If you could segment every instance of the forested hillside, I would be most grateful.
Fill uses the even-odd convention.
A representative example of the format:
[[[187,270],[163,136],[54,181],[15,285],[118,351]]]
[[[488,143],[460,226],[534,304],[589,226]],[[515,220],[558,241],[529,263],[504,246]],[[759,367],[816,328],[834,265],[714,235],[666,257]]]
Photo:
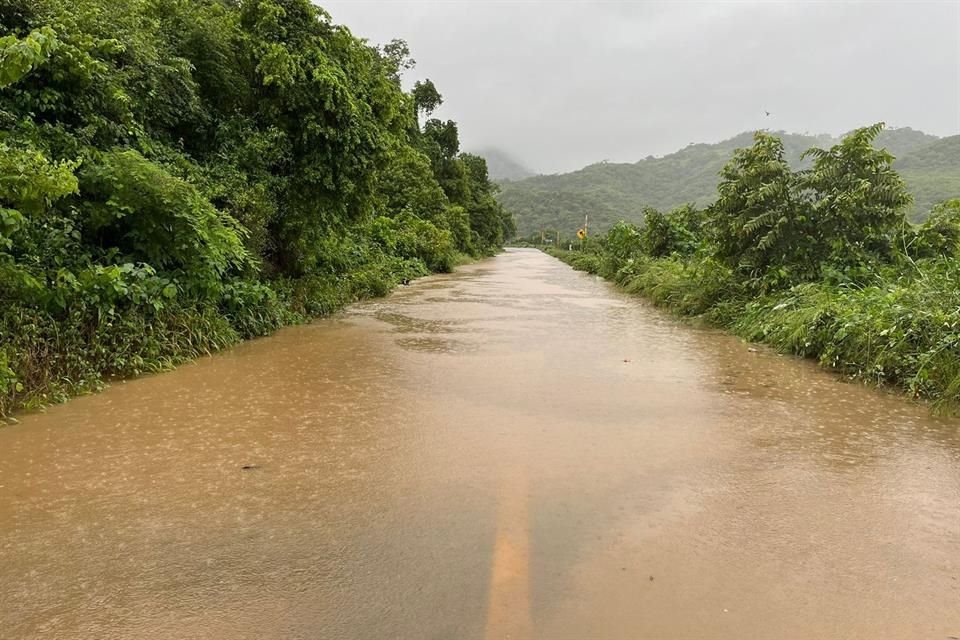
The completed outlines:
[[[240,3],[217,0],[6,0],[0,3],[0,292],[0,415],[12,408],[46,403],[98,385],[103,378],[155,370],[332,310],[357,298],[383,294],[396,284],[433,271],[449,271],[461,256],[493,253],[513,231],[511,218],[497,202],[483,158],[459,152],[457,124],[429,118],[443,98],[428,80],[405,93],[399,77],[413,66],[405,42],[370,47],[307,0],[250,0]]]
[[[914,203],[910,213],[915,217],[931,210],[934,205],[948,199],[960,197],[960,135],[940,139],[906,154],[896,161],[895,166],[907,182],[909,189],[914,196]]]
[[[619,220],[642,221],[644,207],[667,209],[686,203],[704,206],[714,201],[720,170],[735,149],[748,147],[752,142],[752,133],[743,133],[717,144],[692,144],[677,152],[658,158],[650,157],[633,164],[597,163],[571,173],[535,177],[503,185],[499,200],[515,214],[519,235],[524,236],[545,229],[571,233],[583,224],[584,214],[589,214],[591,227],[599,231],[608,229]],[[909,128],[883,130],[877,137],[876,144],[898,158],[895,166],[902,171],[916,203],[907,210],[908,217],[919,218],[926,214],[934,203],[960,195],[957,173],[949,174],[949,168],[935,169],[927,165],[935,158],[958,165],[957,144],[938,146],[947,141]],[[781,133],[776,134],[782,140],[786,160],[795,168],[810,167],[810,160],[802,161],[801,154],[812,146],[829,146],[838,140],[826,135],[812,136]],[[911,169],[915,156],[922,159]]]
[[[485,159],[487,163],[490,179],[497,182],[501,182],[521,180],[535,175],[535,172],[530,169],[504,151],[494,148],[487,148],[473,152]]]

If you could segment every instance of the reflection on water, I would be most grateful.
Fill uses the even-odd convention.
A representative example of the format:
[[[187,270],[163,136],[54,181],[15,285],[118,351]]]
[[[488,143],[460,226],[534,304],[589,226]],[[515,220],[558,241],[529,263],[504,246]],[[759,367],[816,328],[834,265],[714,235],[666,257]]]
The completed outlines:
[[[687,326],[537,252],[516,250],[447,275],[431,277],[327,320],[288,329],[170,373],[128,382],[0,429],[0,633],[5,638],[655,638],[946,638],[960,631],[960,420],[930,417],[924,407],[835,378],[810,364],[748,347],[723,333]]]
[[[462,354],[477,350],[474,345],[465,341],[451,340],[447,340],[429,337],[417,337],[396,340],[396,344],[407,350],[441,354]]]
[[[376,318],[393,326],[395,331],[405,333],[454,333],[465,330],[465,323],[452,320],[425,320],[393,311],[384,311],[375,312]]]

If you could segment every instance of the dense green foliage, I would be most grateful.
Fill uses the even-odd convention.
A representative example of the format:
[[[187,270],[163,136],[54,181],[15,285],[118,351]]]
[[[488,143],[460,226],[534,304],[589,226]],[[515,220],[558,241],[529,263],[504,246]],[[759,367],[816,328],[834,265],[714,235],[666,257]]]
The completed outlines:
[[[718,175],[734,150],[751,145],[752,133],[745,133],[716,144],[692,144],[677,152],[659,158],[649,157],[634,164],[598,163],[568,174],[539,176],[503,184],[500,201],[515,214],[519,235],[526,236],[545,230],[560,230],[563,234],[572,235],[588,213],[593,228],[598,231],[608,231],[619,219],[641,224],[645,206],[669,209],[688,202],[703,207],[712,203],[717,195]],[[894,166],[902,175],[915,201],[904,211],[911,220],[919,220],[935,203],[960,196],[960,136],[942,139],[908,128],[883,130],[875,140],[876,147],[885,149],[897,158]],[[792,169],[809,168],[813,159],[801,157],[809,147],[828,147],[839,141],[825,135],[814,136],[781,133],[776,134],[783,144],[784,159]]]
[[[513,231],[512,219],[498,203],[483,159],[460,152],[456,123],[427,119],[443,98],[430,81],[418,82],[409,94],[401,87],[401,74],[413,66],[406,43],[395,41],[378,49],[358,39],[307,0],[0,0],[0,265],[0,416],[18,406],[42,404],[98,385],[103,378],[151,371],[334,309],[358,298],[383,294],[396,284],[431,271],[449,271],[462,256],[493,253]]]
[[[812,159],[807,169],[793,170],[786,160],[783,141],[765,132],[756,133],[752,147],[737,150],[722,170],[715,203],[701,210],[689,205],[664,213],[648,208],[642,227],[620,221],[604,237],[590,238],[575,251],[550,250],[577,268],[596,273],[681,314],[702,316],[751,340],[766,342],[785,352],[816,358],[824,365],[854,377],[905,388],[915,396],[937,400],[941,407],[956,408],[960,399],[960,198],[936,205],[921,226],[908,223],[904,212],[911,199],[903,181],[893,168],[893,155],[874,146],[881,129],[879,125],[855,131],[828,149],[811,148],[806,155]]]

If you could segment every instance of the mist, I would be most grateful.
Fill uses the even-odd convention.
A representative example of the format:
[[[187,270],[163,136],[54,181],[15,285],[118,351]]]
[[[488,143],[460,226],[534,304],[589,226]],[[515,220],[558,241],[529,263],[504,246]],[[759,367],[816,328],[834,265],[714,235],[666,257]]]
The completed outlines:
[[[499,148],[541,174],[568,171],[596,161],[633,162],[647,156],[669,153],[694,142],[716,142],[748,129],[837,134],[881,120],[894,127],[908,126],[941,136],[960,133],[960,3],[693,2],[683,3],[494,2],[382,2],[350,0],[320,3],[335,19],[375,45],[400,37],[408,42],[417,64],[404,80],[432,79],[446,100],[437,116],[459,121],[463,149]]]

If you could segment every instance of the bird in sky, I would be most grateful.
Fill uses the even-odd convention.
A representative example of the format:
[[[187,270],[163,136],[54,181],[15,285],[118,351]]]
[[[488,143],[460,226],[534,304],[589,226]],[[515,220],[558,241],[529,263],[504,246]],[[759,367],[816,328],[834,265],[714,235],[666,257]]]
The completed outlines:
[[[771,114],[771,112],[765,110],[765,112],[764,110],[765,116],[769,117]]]

